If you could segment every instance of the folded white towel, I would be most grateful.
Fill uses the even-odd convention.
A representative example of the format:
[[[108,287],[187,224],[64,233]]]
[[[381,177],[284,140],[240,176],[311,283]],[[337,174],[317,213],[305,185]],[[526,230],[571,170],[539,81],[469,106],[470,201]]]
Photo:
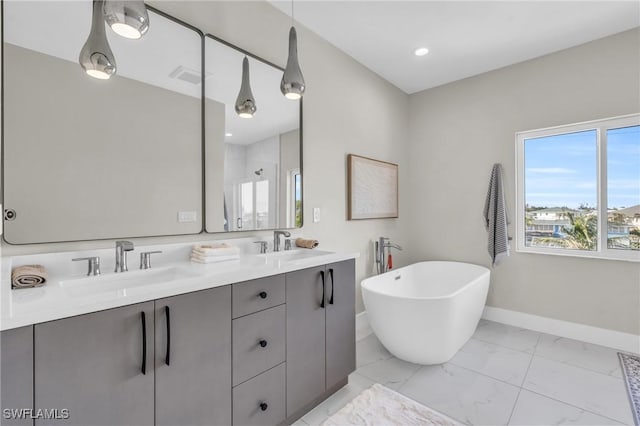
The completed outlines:
[[[239,255],[239,250],[234,247],[229,247],[231,248],[217,249],[213,250],[209,250],[193,249],[191,254],[197,255],[203,257],[213,257],[220,256]]]
[[[190,259],[192,262],[205,264],[210,263],[214,263],[228,261],[239,260],[239,255],[218,256],[210,257],[205,257],[194,255],[192,255]]]
[[[196,254],[199,256],[204,257],[236,255],[239,254],[239,248],[226,244],[213,244],[211,245],[198,245],[194,246],[192,250],[192,254]]]

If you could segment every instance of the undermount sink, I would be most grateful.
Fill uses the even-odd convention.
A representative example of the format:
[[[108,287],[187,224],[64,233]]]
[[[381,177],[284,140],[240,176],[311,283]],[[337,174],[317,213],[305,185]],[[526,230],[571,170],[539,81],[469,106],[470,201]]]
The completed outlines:
[[[333,252],[319,250],[305,249],[301,249],[299,250],[294,250],[275,252],[260,254],[258,256],[264,259],[268,262],[272,261],[280,266],[280,265],[291,264],[317,257],[325,255],[333,254]]]
[[[111,273],[104,275],[79,278],[60,281],[60,286],[68,291],[71,296],[82,296],[111,291],[125,292],[127,289],[168,282],[193,276],[195,275],[186,269],[177,267],[168,267],[152,269],[131,271],[119,273]]]

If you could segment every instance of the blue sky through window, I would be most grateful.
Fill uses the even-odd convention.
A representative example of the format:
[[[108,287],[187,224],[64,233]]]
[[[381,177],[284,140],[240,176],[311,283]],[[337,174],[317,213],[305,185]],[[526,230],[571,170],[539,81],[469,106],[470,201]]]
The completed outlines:
[[[597,208],[597,135],[595,130],[584,131],[525,140],[525,203],[530,206],[578,208],[581,204]],[[634,126],[609,130],[607,134],[608,209],[627,207],[640,204],[640,126]]]
[[[640,126],[633,126],[622,128],[609,130],[607,136],[607,149],[608,209],[626,207],[640,204]]]
[[[525,203],[530,206],[545,207],[563,207],[576,208],[583,204],[596,208],[597,196],[597,138],[595,130],[578,132],[530,139],[525,140]]]

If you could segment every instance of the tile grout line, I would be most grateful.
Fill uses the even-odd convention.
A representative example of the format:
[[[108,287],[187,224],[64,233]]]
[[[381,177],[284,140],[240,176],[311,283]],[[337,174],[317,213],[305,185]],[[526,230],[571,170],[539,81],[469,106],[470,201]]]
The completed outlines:
[[[558,360],[542,355],[537,354],[537,347],[543,334],[545,334],[562,339],[578,341],[578,342],[591,344],[591,343],[563,337],[524,328],[520,328],[520,329],[538,333],[536,343],[533,352],[529,352],[486,340],[473,336],[470,338],[483,343],[490,344],[514,351],[529,354],[566,365],[579,368],[588,371],[611,377],[613,378],[622,380],[622,378],[617,376],[574,364]],[[619,351],[614,348],[592,344],[595,346],[600,346],[616,352],[625,352],[623,351]]]
[[[519,388],[518,393],[510,414],[507,424],[508,425],[510,424],[518,402],[523,389],[523,386],[525,382],[527,377],[537,349],[537,346],[541,338],[541,334],[539,334],[535,344],[533,353],[531,355],[530,361],[526,371],[523,377],[522,382]]]
[[[424,366],[422,365],[421,365],[411,374],[410,378],[409,376],[406,380],[405,379],[401,386],[400,385],[396,391],[396,392],[401,393],[400,391]]]
[[[539,355],[534,353],[533,355],[539,358],[558,363],[563,365],[580,369],[589,372],[598,374],[607,377],[623,381],[624,383],[624,378],[609,374],[589,368],[578,365],[563,361],[560,361],[543,355]]]
[[[621,421],[603,414],[580,407],[571,403],[566,402],[555,398],[548,395],[537,392],[526,388],[521,389],[534,394],[551,400],[571,407],[593,415],[607,419],[617,423],[621,425],[625,425],[625,423]]]
[[[494,377],[482,372],[477,371],[467,367],[448,361],[447,363],[443,364],[439,364],[437,365],[442,365],[449,364],[454,366],[479,375],[510,386],[516,388],[520,389],[520,386],[514,384],[498,378]],[[526,377],[526,372],[525,375]]]

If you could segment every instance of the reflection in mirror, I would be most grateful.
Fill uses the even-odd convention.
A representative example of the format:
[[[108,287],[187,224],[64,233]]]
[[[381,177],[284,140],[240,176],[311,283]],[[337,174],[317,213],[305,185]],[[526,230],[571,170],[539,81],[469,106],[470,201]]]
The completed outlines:
[[[85,74],[78,62],[79,54],[91,27],[92,1],[77,1],[4,1],[4,196],[5,208],[15,210],[15,219],[5,222],[5,240],[17,244],[110,238],[197,233],[202,230],[202,206],[201,35],[193,30],[150,10],[148,32],[137,41],[117,36],[107,25],[106,34],[118,66],[117,73],[109,80],[94,79]]]
[[[280,91],[281,69],[249,56],[250,85],[257,109],[252,118],[240,118],[236,112],[235,104],[241,87],[244,53],[212,38],[205,37],[205,117],[206,133],[205,152],[206,232],[242,231],[262,229],[291,228],[302,226],[300,103],[285,99]]]

